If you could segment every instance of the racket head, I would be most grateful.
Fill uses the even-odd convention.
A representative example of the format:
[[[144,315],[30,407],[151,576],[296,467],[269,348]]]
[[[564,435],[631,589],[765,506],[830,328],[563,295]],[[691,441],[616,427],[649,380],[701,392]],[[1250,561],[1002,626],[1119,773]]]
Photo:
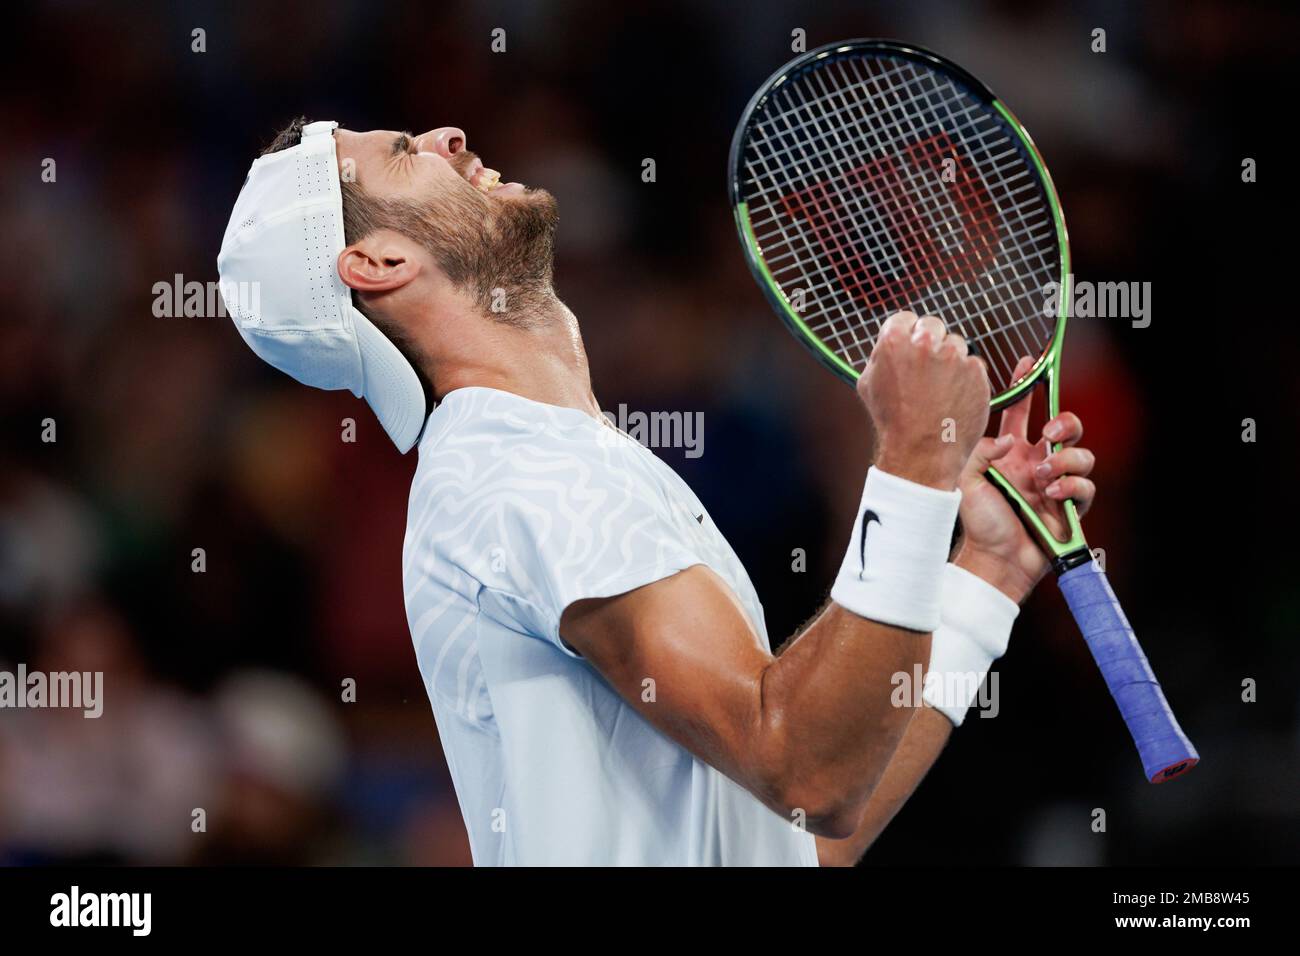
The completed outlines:
[[[732,139],[728,184],[740,239],[753,275],[785,325],[821,362],[845,380],[854,383],[864,369],[880,327],[888,316],[903,310],[937,315],[963,335],[989,368],[994,409],[1012,403],[1056,367],[1064,334],[1069,298],[1070,264],[1068,233],[1050,174],[1023,126],[984,84],[959,66],[922,47],[889,40],[859,39],[830,44],[799,56],[773,73],[748,103]],[[1028,374],[1012,376],[1018,358],[1028,353],[1036,359]],[[1059,288],[1054,311],[1046,310],[1048,282]]]

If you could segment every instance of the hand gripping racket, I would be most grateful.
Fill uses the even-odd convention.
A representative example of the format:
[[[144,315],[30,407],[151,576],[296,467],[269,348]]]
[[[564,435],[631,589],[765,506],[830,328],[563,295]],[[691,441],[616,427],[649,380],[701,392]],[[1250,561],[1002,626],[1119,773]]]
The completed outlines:
[[[1017,401],[1040,382],[1046,384],[1050,417],[1058,415],[1060,362],[1070,298],[1070,257],[1066,227],[1052,181],[1031,139],[1016,118],[982,83],[956,65],[919,47],[891,41],[855,40],[825,46],[794,59],[768,79],[746,107],[731,146],[729,185],[740,238],[753,274],[785,325],[824,363],[851,384],[857,381],[884,320],[901,309],[938,316],[961,333],[988,365],[995,411]],[[1063,593],[1137,746],[1147,778],[1157,784],[1189,771],[1200,759],[1173,714],[1104,573],[1092,560],[1073,501],[1064,502],[1069,537],[1059,541],[1011,483],[992,468],[987,477],[1004,491],[1050,555]],[[1038,356],[1028,374],[1012,378],[1021,355]]]

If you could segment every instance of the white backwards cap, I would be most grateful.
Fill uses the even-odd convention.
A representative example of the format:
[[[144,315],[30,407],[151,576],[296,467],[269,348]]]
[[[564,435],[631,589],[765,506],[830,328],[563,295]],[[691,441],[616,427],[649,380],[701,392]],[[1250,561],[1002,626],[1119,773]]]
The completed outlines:
[[[329,390],[346,388],[367,401],[390,438],[403,454],[416,443],[428,413],[424,391],[413,367],[390,340],[352,305],[351,292],[338,275],[337,258],[346,245],[339,170],[333,135],[337,122],[321,121],[305,125],[299,145],[259,157],[253,163],[228,223],[217,262],[223,301],[243,339],[262,360],[307,385]]]

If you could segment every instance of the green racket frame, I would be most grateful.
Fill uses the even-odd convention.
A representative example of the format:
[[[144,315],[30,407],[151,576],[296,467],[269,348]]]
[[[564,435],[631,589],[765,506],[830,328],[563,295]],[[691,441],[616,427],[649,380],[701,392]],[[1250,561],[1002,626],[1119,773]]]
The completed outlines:
[[[828,45],[799,57],[768,80],[750,102],[744,120],[788,77],[816,59],[869,43],[878,48],[884,47],[911,57],[935,63],[961,77],[974,93],[984,98],[1002,115],[1028,152],[1046,194],[1057,233],[1061,268],[1058,310],[1053,338],[1027,374],[991,400],[991,407],[996,412],[1021,399],[1040,382],[1046,384],[1049,418],[1059,414],[1059,367],[1069,310],[1071,265],[1068,232],[1053,181],[1031,137],[1013,113],[978,80],[949,61],[920,47],[887,41],[856,41]],[[750,269],[768,298],[795,336],[824,364],[849,383],[856,383],[862,371],[854,368],[813,333],[774,280],[764,261],[740,187],[743,120],[732,143],[729,184],[737,227]],[[1064,541],[1056,537],[1022,494],[994,467],[985,475],[1014,503],[1060,573],[1092,559],[1074,502],[1068,499],[1063,505],[1068,534]],[[1051,445],[1054,452],[1063,446],[1058,442]]]

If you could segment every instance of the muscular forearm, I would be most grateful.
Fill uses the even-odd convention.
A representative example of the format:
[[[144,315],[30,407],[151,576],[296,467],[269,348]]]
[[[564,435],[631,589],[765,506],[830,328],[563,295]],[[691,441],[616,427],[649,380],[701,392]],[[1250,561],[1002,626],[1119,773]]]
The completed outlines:
[[[873,467],[869,473],[850,544],[832,590],[833,603],[775,660],[765,665],[760,687],[759,766],[772,776],[775,804],[807,807],[808,824],[816,833],[843,838],[854,832],[867,803],[911,721],[917,701],[904,691],[930,660],[930,630],[939,622],[944,570],[960,495],[952,491],[927,486]]]
[[[870,797],[857,829],[847,839],[835,839],[819,836],[817,842],[819,861],[822,866],[854,866],[910,797],[944,748],[952,732],[952,723],[936,710],[923,706],[912,719],[886,770]]]
[[[855,830],[872,789],[883,774],[915,710],[911,696],[894,704],[894,674],[912,675],[929,661],[930,635],[881,624],[831,604],[778,657],[771,656],[747,622],[735,597],[715,573],[699,564],[648,586],[612,598],[574,602],[561,619],[561,635],[644,717],[691,752],[735,780],[783,817],[804,822],[812,832],[847,838]]]
[[[819,855],[824,865],[853,865],[908,799],[944,747],[955,723],[960,725],[990,665],[1005,649],[1017,608],[1015,601],[987,578],[972,573],[969,567],[946,569],[942,623],[931,639],[931,657],[926,668],[927,676],[939,679],[925,690],[926,705],[914,716],[886,771],[874,789],[859,824],[850,839],[819,842]]]
[[[938,319],[901,313],[885,322],[857,388],[871,414],[878,439],[876,466],[870,469],[848,549],[832,591],[834,602],[783,655],[763,669],[761,720],[769,767],[775,754],[778,780],[795,782],[797,795],[816,802],[822,813],[809,813],[809,826],[822,835],[847,838],[857,829],[868,802],[916,712],[913,700],[895,698],[896,676],[918,673],[930,659],[930,631],[938,624],[941,579],[960,498],[954,486],[987,422],[989,381],[981,361],[970,357],[961,336],[948,335]]]
[[[924,668],[929,658],[930,636],[866,620],[833,603],[766,668],[761,681],[759,721],[753,754],[756,768],[770,790],[770,802],[787,811],[804,810],[812,832],[844,837],[854,832],[874,790],[889,767],[915,713],[910,694],[903,700],[896,697],[897,675],[912,675]]]
[[[832,590],[833,603],[765,671],[762,684],[763,730],[770,743],[758,757],[784,781],[794,781],[801,795],[815,800],[824,813],[809,812],[809,827],[822,826],[817,832],[841,838],[851,834],[913,716],[916,700],[904,691],[930,660],[930,630],[939,622],[944,568],[961,495],[874,467],[869,471],[850,542]],[[795,765],[778,762],[785,754]]]

